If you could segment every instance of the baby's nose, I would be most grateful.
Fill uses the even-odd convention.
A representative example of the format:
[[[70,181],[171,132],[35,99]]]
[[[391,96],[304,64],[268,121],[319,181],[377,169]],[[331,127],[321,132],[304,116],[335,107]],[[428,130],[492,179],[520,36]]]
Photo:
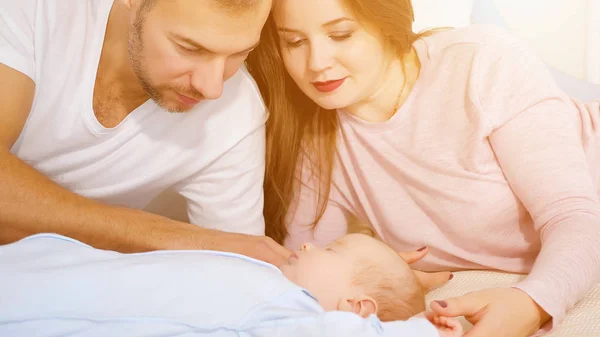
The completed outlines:
[[[306,243],[301,246],[301,251],[307,251],[311,250],[314,246],[313,245],[309,243]]]

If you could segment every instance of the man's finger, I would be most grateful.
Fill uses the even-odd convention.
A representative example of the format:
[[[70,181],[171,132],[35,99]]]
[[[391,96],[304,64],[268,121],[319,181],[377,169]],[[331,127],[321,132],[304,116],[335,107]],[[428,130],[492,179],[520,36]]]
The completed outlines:
[[[428,247],[424,247],[418,250],[406,252],[398,252],[399,256],[407,262],[405,263],[411,264],[416,262],[422,259],[428,252]]]
[[[266,261],[278,267],[287,262],[292,253],[290,250],[279,244],[273,240],[267,239],[267,245],[269,249],[264,252],[269,255],[268,257],[270,261]]]
[[[292,254],[292,252],[288,249],[283,246],[280,245],[276,243],[274,245],[274,249],[277,254],[285,258],[285,259],[289,258]]]
[[[430,273],[413,270],[414,274],[426,293],[432,290],[440,287],[450,280],[453,276],[451,272],[442,272]]]

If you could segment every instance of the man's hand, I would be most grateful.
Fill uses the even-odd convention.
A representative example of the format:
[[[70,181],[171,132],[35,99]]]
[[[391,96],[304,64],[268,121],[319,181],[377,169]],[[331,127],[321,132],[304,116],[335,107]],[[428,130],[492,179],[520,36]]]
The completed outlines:
[[[534,334],[551,317],[524,292],[516,288],[495,288],[470,293],[462,296],[442,301],[433,301],[430,308],[438,315],[452,317],[463,316],[474,325],[472,329],[466,333],[464,337],[525,337]]]
[[[439,272],[431,273],[423,272],[416,270],[412,270],[426,293],[439,287],[443,285],[453,277],[452,272]],[[415,263],[423,258],[428,252],[428,247],[425,247],[415,251],[405,252],[399,252],[398,254],[409,264]]]
[[[288,260],[292,252],[277,243],[271,238],[264,236],[258,236],[234,233],[223,232],[212,230],[207,230],[206,236],[203,241],[205,242],[203,249],[222,251],[236,253],[248,256],[274,265],[279,266]]]

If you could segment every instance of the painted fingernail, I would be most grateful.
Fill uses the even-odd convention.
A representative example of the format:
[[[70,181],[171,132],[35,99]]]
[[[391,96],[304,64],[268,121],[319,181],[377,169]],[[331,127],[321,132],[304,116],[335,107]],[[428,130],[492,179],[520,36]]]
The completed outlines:
[[[450,274],[449,279],[450,280],[452,280],[454,278],[454,274]]]
[[[440,301],[434,301],[436,302],[443,308],[447,308],[447,303],[448,302],[444,301],[438,300]]]
[[[417,250],[418,251],[420,252],[425,250],[426,248],[427,250],[427,246],[425,246]]]

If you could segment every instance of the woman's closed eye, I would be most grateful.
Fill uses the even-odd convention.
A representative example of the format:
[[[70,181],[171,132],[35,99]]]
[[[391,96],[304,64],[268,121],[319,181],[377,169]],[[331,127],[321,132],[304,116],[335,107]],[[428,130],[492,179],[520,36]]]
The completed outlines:
[[[352,37],[352,33],[333,33],[335,34],[330,34],[328,37],[332,40],[338,42],[346,41]],[[294,48],[302,46],[306,41],[306,39],[298,38],[299,39],[285,40],[285,45],[289,48]]]
[[[187,54],[200,54],[205,52],[205,50],[197,47],[185,45],[177,43],[175,43],[176,48],[182,53]]]
[[[294,39],[296,40],[291,40],[285,41],[286,46],[292,48],[301,46],[305,40],[303,39]]]
[[[334,34],[330,35],[330,38],[335,41],[344,41],[352,37],[352,33],[342,33],[338,34]]]

